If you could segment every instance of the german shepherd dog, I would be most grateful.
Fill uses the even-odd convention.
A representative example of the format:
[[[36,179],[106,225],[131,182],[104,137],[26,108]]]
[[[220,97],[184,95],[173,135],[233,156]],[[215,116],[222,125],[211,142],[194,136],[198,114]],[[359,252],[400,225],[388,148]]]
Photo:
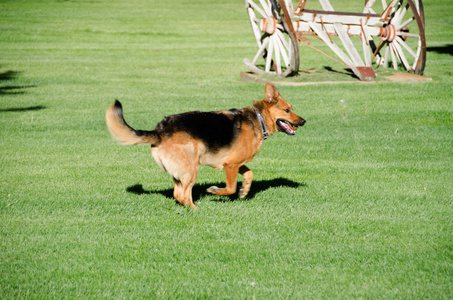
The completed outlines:
[[[196,181],[199,165],[207,165],[220,170],[225,169],[226,177],[226,188],[221,188],[214,186],[208,188],[207,192],[217,195],[230,195],[236,192],[238,172],[245,178],[239,193],[239,198],[244,198],[250,190],[253,177],[253,172],[244,165],[251,161],[261,147],[264,139],[278,131],[294,136],[297,127],[304,125],[305,120],[293,112],[291,105],[282,98],[278,90],[272,84],[265,84],[265,98],[260,101],[254,101],[253,106],[237,109],[209,112],[196,111],[173,115],[165,118],[151,131],[135,130],[124,121],[121,104],[118,100],[106,111],[106,121],[108,129],[114,138],[123,145],[146,144],[151,144],[152,155],[160,168],[167,172],[173,177],[174,185],[174,197],[180,204],[196,209],[192,197],[192,188]]]

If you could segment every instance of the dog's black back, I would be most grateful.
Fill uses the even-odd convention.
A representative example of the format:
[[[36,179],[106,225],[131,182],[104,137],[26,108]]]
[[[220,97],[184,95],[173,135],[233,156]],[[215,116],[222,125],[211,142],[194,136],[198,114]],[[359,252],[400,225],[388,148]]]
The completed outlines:
[[[196,111],[173,115],[165,118],[156,126],[155,131],[162,137],[171,137],[174,133],[185,132],[194,138],[203,141],[207,146],[209,150],[215,152],[234,143],[239,133],[242,119],[242,111],[235,109],[234,110],[218,112],[204,112]]]

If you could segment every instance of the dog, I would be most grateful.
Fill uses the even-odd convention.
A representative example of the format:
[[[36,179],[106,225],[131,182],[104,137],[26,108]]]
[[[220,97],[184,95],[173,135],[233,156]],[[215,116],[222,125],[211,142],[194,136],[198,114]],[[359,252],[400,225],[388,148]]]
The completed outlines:
[[[251,161],[260,149],[265,139],[278,131],[294,136],[296,129],[305,124],[305,120],[294,113],[291,104],[284,100],[275,86],[268,83],[265,87],[265,98],[260,101],[254,101],[252,106],[236,109],[208,112],[194,111],[169,116],[163,119],[153,131],[136,130],[129,126],[124,119],[121,103],[117,100],[106,112],[106,122],[108,129],[114,138],[123,145],[150,144],[153,157],[161,169],[167,172],[173,177],[174,185],[174,198],[183,206],[197,209],[193,202],[192,195],[192,189],[196,181],[199,165],[207,165],[220,170],[224,169],[226,176],[226,187],[222,188],[215,186],[208,188],[207,192],[217,195],[230,195],[235,193],[237,188],[237,173],[241,174],[244,178],[239,194],[239,198],[244,198],[249,192],[253,178],[253,173],[245,164]]]

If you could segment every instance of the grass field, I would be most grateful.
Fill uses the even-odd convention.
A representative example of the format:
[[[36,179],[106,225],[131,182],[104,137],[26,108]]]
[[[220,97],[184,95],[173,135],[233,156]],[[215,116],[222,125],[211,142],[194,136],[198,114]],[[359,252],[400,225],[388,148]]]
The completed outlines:
[[[199,211],[182,208],[172,197],[172,179],[157,167],[147,146],[123,147],[112,141],[104,122],[105,109],[117,98],[123,103],[126,119],[135,128],[151,129],[166,115],[197,109],[205,111],[247,106],[263,97],[264,86],[239,81],[240,71],[247,71],[241,59],[253,57],[256,46],[242,1],[229,0],[155,1],[136,0],[42,1],[2,0],[0,10],[0,298],[52,298],[273,299],[342,298],[453,299],[453,3],[448,0],[424,0],[428,51],[425,75],[433,78],[433,82],[318,85],[302,87],[278,87],[281,93],[308,122],[293,138],[279,133],[265,141],[263,148],[249,165],[256,177],[247,199],[206,195],[206,187],[224,182],[224,173],[202,166],[193,192]],[[301,69],[323,69],[326,65],[342,69],[336,62],[301,46]]]

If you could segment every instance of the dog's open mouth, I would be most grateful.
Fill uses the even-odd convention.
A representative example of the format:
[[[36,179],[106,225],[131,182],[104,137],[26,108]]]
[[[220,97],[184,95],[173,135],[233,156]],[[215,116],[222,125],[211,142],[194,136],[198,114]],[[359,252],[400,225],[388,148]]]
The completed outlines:
[[[295,125],[288,121],[282,119],[278,119],[276,122],[277,125],[279,130],[280,131],[284,132],[289,135],[293,135],[295,134],[295,130],[297,130],[298,126]]]

